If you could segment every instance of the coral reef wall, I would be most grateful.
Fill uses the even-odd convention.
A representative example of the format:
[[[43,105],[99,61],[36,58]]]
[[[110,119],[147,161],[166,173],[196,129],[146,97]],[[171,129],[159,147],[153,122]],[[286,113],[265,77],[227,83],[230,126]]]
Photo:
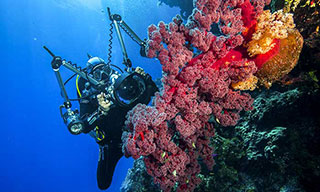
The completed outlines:
[[[295,28],[293,21],[294,14],[289,13],[291,5],[283,10],[273,11],[263,10],[264,5],[270,2],[256,0],[222,1],[198,0],[193,2],[195,7],[186,25],[178,15],[169,25],[161,22],[157,25],[151,25],[148,30],[148,42],[147,56],[157,57],[162,65],[163,73],[161,92],[156,95],[152,106],[139,105],[128,113],[125,131],[122,138],[124,143],[123,150],[127,157],[131,156],[136,160],[133,168],[128,174],[121,191],[206,191],[312,191],[320,189],[314,181],[319,179],[319,152],[313,148],[319,144],[319,86],[317,65],[308,63],[303,56],[299,59],[302,46],[310,42],[303,41],[303,37],[299,32],[306,31],[302,26]],[[273,0],[269,7],[275,9],[282,4]],[[303,9],[318,8],[311,5]]]

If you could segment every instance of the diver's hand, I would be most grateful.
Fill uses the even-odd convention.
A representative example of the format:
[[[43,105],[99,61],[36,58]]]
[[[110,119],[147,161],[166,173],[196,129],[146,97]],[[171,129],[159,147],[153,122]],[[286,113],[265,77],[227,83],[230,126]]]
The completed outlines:
[[[146,74],[144,70],[143,68],[142,70],[142,68],[138,66],[139,67],[135,68],[135,72],[136,72],[143,76],[146,76]]]
[[[109,110],[110,110],[111,103],[107,98],[106,100],[106,96],[105,93],[101,92],[101,93],[97,95],[98,105],[99,103],[99,109],[101,109],[102,114],[105,115],[106,115]]]

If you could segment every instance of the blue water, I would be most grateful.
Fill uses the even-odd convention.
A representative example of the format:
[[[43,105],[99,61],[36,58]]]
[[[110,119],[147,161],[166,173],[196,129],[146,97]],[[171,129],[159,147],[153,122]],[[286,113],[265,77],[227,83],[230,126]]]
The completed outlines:
[[[32,191],[50,192],[65,191],[89,192],[99,191],[96,182],[96,170],[98,155],[98,147],[94,140],[87,135],[74,136],[69,133],[60,117],[58,107],[63,101],[60,95],[58,85],[50,65],[51,58],[41,46],[46,45],[56,54],[81,66],[85,66],[87,58],[86,53],[106,59],[107,53],[109,21],[106,16],[106,6],[110,7],[112,12],[120,14],[123,18],[135,31],[142,38],[146,37],[148,24],[157,23],[161,20],[168,22],[179,12],[178,8],[170,8],[165,5],[157,6],[158,0],[47,0],[0,0],[0,48],[1,68],[0,82],[2,83],[0,96],[2,109],[1,115],[0,140],[0,191],[9,192]],[[129,57],[132,61],[134,66],[141,66],[154,78],[161,77],[161,66],[157,60],[139,57],[139,47],[128,36],[124,35],[126,45]],[[111,187],[107,191],[118,191],[126,175],[128,168],[132,167],[133,159],[122,158],[116,168]],[[122,67],[122,56],[116,36],[113,42],[113,63]],[[70,97],[76,97],[74,80],[67,87]],[[72,74],[65,69],[61,69],[64,80]]]

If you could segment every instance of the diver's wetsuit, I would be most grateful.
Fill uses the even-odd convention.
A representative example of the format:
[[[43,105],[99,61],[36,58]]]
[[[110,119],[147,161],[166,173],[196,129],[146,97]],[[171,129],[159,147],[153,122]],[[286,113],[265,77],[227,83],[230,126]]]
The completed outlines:
[[[121,147],[122,144],[121,139],[122,133],[122,129],[124,125],[126,115],[128,111],[133,108],[124,108],[116,106],[117,107],[111,107],[106,116],[98,120],[98,122],[91,126],[87,125],[85,133],[87,133],[92,130],[97,126],[98,126],[100,130],[103,130],[105,134],[105,138],[97,143],[99,144],[99,160],[97,170],[97,177],[98,187],[101,189],[107,189],[111,183],[114,170],[117,163],[122,156],[123,155]],[[155,84],[152,80],[150,75],[146,74],[145,78],[147,83],[146,87],[147,93],[144,98],[139,99],[139,103],[149,104],[151,98],[158,89]],[[91,100],[80,100],[80,115],[81,117],[86,114],[90,114],[98,109],[98,103],[96,99]],[[79,88],[81,92],[84,88],[85,80],[80,77],[79,84]]]

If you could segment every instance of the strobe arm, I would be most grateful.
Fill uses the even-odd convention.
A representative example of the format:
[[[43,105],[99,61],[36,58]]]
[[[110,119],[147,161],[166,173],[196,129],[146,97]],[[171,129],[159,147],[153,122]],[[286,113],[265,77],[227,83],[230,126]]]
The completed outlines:
[[[65,124],[66,124],[68,129],[71,133],[75,135],[79,134],[83,131],[84,127],[84,123],[79,116],[79,113],[77,109],[73,110],[71,108],[72,106],[69,98],[66,91],[61,75],[59,70],[62,65],[66,67],[76,73],[82,76],[88,77],[87,80],[92,82],[93,83],[99,83],[93,79],[94,81],[91,80],[84,72],[77,69],[72,65],[69,63],[65,61],[59,56],[54,55],[46,46],[42,46],[53,58],[53,59],[51,63],[52,68],[55,73],[64,101],[63,105],[60,106],[60,114],[63,119]],[[62,111],[64,107],[66,111],[64,114]]]
[[[146,56],[145,52],[146,46],[146,42],[141,40],[135,32],[129,27],[125,21],[121,20],[119,23],[122,28],[135,42],[139,44],[141,48],[140,47],[140,52],[141,56],[147,57]]]
[[[61,75],[59,71],[60,67],[61,66],[63,61],[62,61],[61,57],[57,56],[56,56],[45,46],[42,47],[53,57],[53,59],[51,63],[52,68],[55,73],[60,89],[65,102],[66,109],[69,108],[71,108],[71,103],[68,97],[63,81]]]
[[[145,56],[145,48],[146,44],[144,40],[143,42],[134,31],[123,21],[121,16],[117,14],[111,14],[110,8],[109,7],[107,8],[108,12],[109,18],[113,23],[115,27],[118,39],[121,46],[122,51],[123,55],[123,61],[125,65],[129,68],[133,67],[132,66],[132,64],[129,58],[128,57],[127,53],[123,39],[120,29],[120,27],[136,42],[141,46],[140,54],[143,56]]]
[[[59,70],[61,66],[63,66],[75,73],[77,74],[92,84],[96,86],[100,85],[100,82],[90,76],[87,75],[87,73],[77,68],[69,62],[67,62],[60,57],[61,56],[56,56],[45,46],[43,46],[44,49],[48,51],[48,52],[53,58],[52,63],[51,61],[52,68],[57,75],[58,73],[58,82],[61,89],[64,94],[65,91],[64,84],[63,84]]]

